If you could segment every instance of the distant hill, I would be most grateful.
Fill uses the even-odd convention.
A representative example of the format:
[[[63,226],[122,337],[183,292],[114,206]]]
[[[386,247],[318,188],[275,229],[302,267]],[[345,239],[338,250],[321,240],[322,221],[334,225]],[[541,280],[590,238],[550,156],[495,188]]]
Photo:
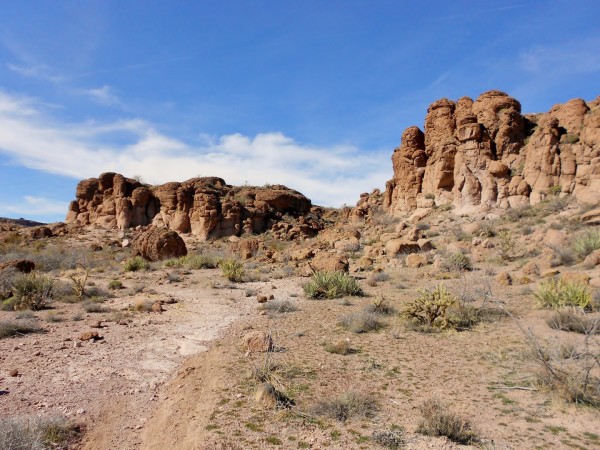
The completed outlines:
[[[43,225],[46,225],[46,223],[38,222],[21,218],[17,219],[7,218],[0,217],[0,223],[12,224],[27,227],[31,227]]]

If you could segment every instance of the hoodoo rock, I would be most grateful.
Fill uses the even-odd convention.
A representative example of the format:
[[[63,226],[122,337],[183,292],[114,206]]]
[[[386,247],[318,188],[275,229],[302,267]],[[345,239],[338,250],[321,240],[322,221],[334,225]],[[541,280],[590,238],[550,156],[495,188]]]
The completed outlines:
[[[115,173],[103,173],[97,178],[86,179],[79,183],[76,190],[76,200],[71,202],[65,222],[83,225],[98,225],[103,227],[125,229],[138,226],[154,225],[182,233],[191,233],[204,240],[236,235],[260,233],[279,225],[276,231],[282,238],[316,234],[322,227],[318,215],[311,212],[311,201],[300,193],[281,185],[265,187],[236,187],[227,185],[223,179],[215,177],[194,178],[183,182],[172,182],[156,186],[151,186]],[[283,216],[298,223],[281,224]]]
[[[520,102],[504,93],[494,89],[481,95],[475,101],[465,96],[456,102],[446,99],[438,100],[429,107],[425,120],[425,132],[414,126],[407,128],[402,135],[401,146],[395,149],[392,158],[394,176],[387,184],[381,207],[392,215],[403,215],[418,208],[436,205],[452,204],[458,212],[465,213],[493,208],[509,208],[538,203],[554,195],[571,195],[583,203],[595,203],[600,197],[600,97],[588,103],[578,98],[553,107],[549,113],[522,115]],[[366,199],[370,196],[364,194],[350,215],[354,217],[367,217]]]

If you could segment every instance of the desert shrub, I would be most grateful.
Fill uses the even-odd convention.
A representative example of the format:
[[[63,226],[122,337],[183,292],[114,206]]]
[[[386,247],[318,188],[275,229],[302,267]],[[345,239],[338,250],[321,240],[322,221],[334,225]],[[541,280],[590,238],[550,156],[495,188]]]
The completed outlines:
[[[472,262],[469,256],[460,252],[459,252],[448,255],[443,261],[441,267],[443,271],[452,272],[460,272],[469,271],[473,270]]]
[[[134,311],[141,312],[150,312],[152,309],[153,302],[149,300],[137,300],[133,307]]]
[[[564,306],[576,306],[584,309],[589,308],[591,301],[591,294],[588,288],[580,284],[566,282],[559,278],[553,278],[539,285],[537,291],[534,295],[538,301],[539,305],[543,308],[557,309]]]
[[[31,320],[25,320],[16,321],[13,320],[9,321],[0,321],[0,339],[12,336],[17,336],[32,333],[37,333],[42,332],[42,329]]]
[[[589,318],[579,310],[576,308],[562,308],[554,313],[547,321],[547,323],[551,328],[565,331],[581,333],[582,334],[600,334],[600,319],[596,318],[596,319]]]
[[[191,270],[208,269],[212,269],[217,267],[217,261],[213,257],[205,255],[199,254],[189,254],[182,257],[169,259],[164,262],[165,267],[182,268],[186,268]]]
[[[266,311],[277,313],[288,313],[297,311],[298,309],[293,303],[287,300],[275,300],[273,301],[269,301],[261,306],[260,309]]]
[[[338,272],[315,272],[312,277],[310,282],[304,285],[304,293],[310,298],[318,299],[325,298],[339,298],[345,296],[359,296],[363,295],[362,289],[354,277],[352,277],[344,272],[336,271]]]
[[[347,355],[352,354],[357,352],[356,349],[352,348],[348,340],[342,340],[335,343],[327,343],[324,347],[327,352],[335,354],[343,355]]]
[[[108,289],[113,290],[118,290],[123,288],[123,283],[119,280],[111,280],[108,285]]]
[[[379,295],[366,307],[367,311],[372,313],[384,315],[390,315],[396,312],[395,308],[392,307],[383,296]]]
[[[123,264],[124,270],[128,272],[135,272],[141,270],[146,270],[150,268],[150,263],[140,256],[136,256],[126,260]]]
[[[579,135],[574,133],[566,133],[562,139],[564,143],[571,144],[573,144],[579,142]]]
[[[552,267],[563,265],[572,265],[575,261],[575,256],[573,252],[570,248],[563,248],[558,246],[550,245],[549,246],[553,251],[554,255],[551,262]]]
[[[219,262],[219,266],[221,269],[224,276],[230,281],[235,282],[239,282],[243,281],[244,271],[243,264],[238,261],[234,259],[225,259]]]
[[[411,322],[434,328],[443,329],[448,328],[449,322],[447,312],[450,307],[456,304],[457,298],[447,290],[442,282],[432,289],[422,289],[418,290],[419,296],[408,304],[403,310],[402,315]]]
[[[600,379],[598,375],[600,371],[600,344],[594,334],[596,330],[592,328],[586,331],[582,341],[577,345],[570,345],[566,347],[562,342],[541,345],[531,331],[520,328],[525,333],[531,352],[532,361],[536,363],[539,369],[537,373],[537,381],[540,387],[544,388],[564,401],[571,403],[580,403],[600,408]]]
[[[493,221],[485,221],[481,223],[480,223],[479,227],[478,234],[481,237],[490,238],[496,236],[497,233],[496,228],[496,223]]]
[[[6,417],[0,418],[0,448],[8,450],[34,450],[57,449],[66,449],[73,445],[78,438],[80,431],[79,427],[58,416],[50,417],[35,416],[31,417],[22,416],[20,417]]]
[[[600,229],[596,228],[598,229],[588,230],[576,236],[573,241],[573,249],[578,257],[579,259],[583,259],[591,253],[596,250],[600,249]]]
[[[497,236],[498,238],[497,246],[497,250],[499,255],[502,260],[508,260],[512,258],[515,247],[516,242],[514,237],[511,231],[504,230],[499,232]]]
[[[15,300],[15,307],[18,309],[24,309],[37,310],[42,309],[48,305],[53,299],[55,295],[55,283],[53,279],[44,275],[38,275],[34,273],[22,275],[15,280],[13,284],[13,293]]]
[[[357,333],[364,333],[377,330],[382,327],[382,323],[379,320],[376,314],[366,311],[360,311],[343,316],[340,321],[340,325],[352,332]]]
[[[82,298],[86,294],[85,289],[86,283],[88,279],[90,273],[90,269],[86,265],[82,263],[77,263],[77,269],[69,274],[68,277],[72,283],[72,291],[78,298]]]
[[[470,329],[480,323],[494,322],[507,316],[506,312],[499,308],[482,305],[468,304],[459,301],[449,310],[449,327],[461,331]]]
[[[337,397],[330,399],[322,400],[318,402],[311,408],[311,412],[316,415],[323,416],[335,419],[339,421],[344,422],[353,417],[365,418],[369,418],[373,417],[377,407],[376,402],[373,397],[362,392],[354,391],[349,391]]]
[[[444,436],[454,442],[461,444],[471,444],[477,441],[477,437],[469,421],[466,419],[448,410],[447,406],[442,402],[436,399],[431,399],[424,402],[420,407],[420,411],[423,419],[418,426],[417,432],[429,436]]]
[[[100,303],[95,301],[90,300],[86,300],[86,301],[81,304],[83,305],[81,305],[85,312],[90,313],[103,313],[109,311],[109,309],[105,307]]]
[[[373,442],[383,447],[394,450],[404,447],[405,443],[403,430],[400,428],[393,428],[389,430],[379,431],[373,431],[372,438]]]

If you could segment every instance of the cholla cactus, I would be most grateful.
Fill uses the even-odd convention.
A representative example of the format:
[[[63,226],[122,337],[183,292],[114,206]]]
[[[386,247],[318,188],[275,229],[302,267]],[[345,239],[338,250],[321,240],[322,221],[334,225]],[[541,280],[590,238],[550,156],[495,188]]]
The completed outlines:
[[[449,322],[447,314],[447,310],[457,302],[456,297],[448,291],[442,282],[432,289],[421,289],[418,291],[420,295],[407,306],[403,312],[403,316],[429,326],[437,328],[444,329],[448,327]]]

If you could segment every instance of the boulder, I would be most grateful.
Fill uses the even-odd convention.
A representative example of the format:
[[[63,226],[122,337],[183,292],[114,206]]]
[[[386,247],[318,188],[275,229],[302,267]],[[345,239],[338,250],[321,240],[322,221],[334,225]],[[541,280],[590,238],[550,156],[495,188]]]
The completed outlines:
[[[416,268],[426,265],[428,261],[426,255],[419,253],[412,253],[414,254],[409,254],[405,259],[405,263],[407,267]]]
[[[408,241],[402,238],[398,239],[393,239],[388,241],[385,246],[386,255],[391,256],[395,256],[399,254],[405,254],[418,252],[422,249],[417,242],[412,241]]]
[[[132,256],[141,256],[146,259],[152,261],[159,261],[164,259],[180,257],[187,255],[187,250],[184,240],[174,231],[153,227],[142,233],[134,239],[132,247]]]
[[[14,269],[23,273],[29,273],[35,269],[35,264],[33,261],[22,259],[17,260],[11,260],[0,264],[0,271],[7,269]]]
[[[349,267],[349,263],[347,259],[341,255],[337,254],[333,254],[326,252],[318,252],[314,257],[309,263],[313,271],[330,272],[340,271],[344,272],[348,272]]]

